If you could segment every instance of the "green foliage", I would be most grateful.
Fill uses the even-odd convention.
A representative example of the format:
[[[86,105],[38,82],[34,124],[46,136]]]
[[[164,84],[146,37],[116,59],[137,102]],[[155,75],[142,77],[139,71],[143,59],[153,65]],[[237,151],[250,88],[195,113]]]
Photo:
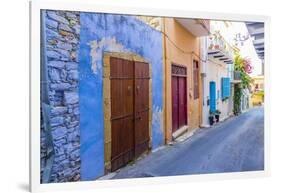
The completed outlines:
[[[247,59],[246,59],[242,57],[238,54],[237,53],[234,59],[234,67],[235,71],[239,71],[240,73],[242,85],[243,88],[245,88],[249,86],[251,79],[251,78],[248,74],[248,73],[245,69],[245,64]]]
[[[234,106],[233,111],[234,115],[237,115],[241,113],[241,103],[242,89],[240,85],[241,84],[235,84],[234,87]]]
[[[252,69],[251,63],[249,59],[241,57],[238,52],[234,58],[234,67],[235,71],[239,71],[240,72],[241,82],[240,84],[235,84],[234,89],[234,106],[233,111],[234,115],[237,115],[241,113],[241,105],[242,89],[245,88],[249,87],[250,82],[252,81],[250,75],[249,77],[249,73],[251,73],[251,69]]]

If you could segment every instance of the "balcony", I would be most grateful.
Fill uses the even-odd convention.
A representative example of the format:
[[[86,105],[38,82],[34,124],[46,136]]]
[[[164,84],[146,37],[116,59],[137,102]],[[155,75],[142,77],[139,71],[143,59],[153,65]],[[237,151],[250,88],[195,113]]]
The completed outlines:
[[[199,19],[192,19],[180,18],[176,18],[176,21],[180,23],[186,30],[190,32],[196,37],[207,36],[209,35],[210,27],[210,22],[209,20]]]
[[[223,38],[218,32],[215,33],[209,36],[208,47],[208,53],[209,57],[210,57],[218,61],[218,62],[222,62],[226,64],[232,64],[233,62],[234,50]]]
[[[246,22],[246,24],[248,31],[250,35],[250,36],[254,38],[253,43],[253,44],[260,59],[263,59],[264,57],[264,52],[260,49],[264,50],[264,23],[262,22]]]

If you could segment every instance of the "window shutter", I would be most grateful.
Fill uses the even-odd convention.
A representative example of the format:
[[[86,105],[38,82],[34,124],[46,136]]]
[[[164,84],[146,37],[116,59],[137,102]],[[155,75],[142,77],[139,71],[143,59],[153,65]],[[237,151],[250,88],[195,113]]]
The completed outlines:
[[[213,81],[211,81],[210,84],[210,112],[215,112],[216,110],[216,83]]]
[[[225,99],[226,97],[230,97],[230,78],[228,77],[224,77],[224,79],[223,77],[221,81],[222,83],[222,99]]]
[[[198,61],[194,60],[193,63],[193,80],[194,86],[193,84],[194,95],[194,99],[198,99],[199,97],[199,66]]]

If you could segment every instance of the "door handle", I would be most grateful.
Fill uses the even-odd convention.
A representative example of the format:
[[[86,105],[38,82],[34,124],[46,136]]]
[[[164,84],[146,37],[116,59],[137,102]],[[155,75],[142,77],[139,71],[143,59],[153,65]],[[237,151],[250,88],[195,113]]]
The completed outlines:
[[[131,86],[128,86],[128,95],[130,96],[132,94],[132,90]]]
[[[138,95],[140,88],[140,86],[138,84],[136,88],[136,92]]]

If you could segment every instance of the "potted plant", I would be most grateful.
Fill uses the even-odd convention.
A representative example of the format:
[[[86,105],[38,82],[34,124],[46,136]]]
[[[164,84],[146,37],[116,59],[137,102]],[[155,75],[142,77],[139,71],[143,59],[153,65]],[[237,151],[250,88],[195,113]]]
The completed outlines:
[[[219,46],[221,45],[218,44],[214,45],[214,47],[215,49],[219,49],[221,47]]]
[[[216,109],[215,114],[216,122],[219,122],[219,118],[220,118],[221,111],[217,110]]]
[[[210,112],[209,117],[209,124],[212,126],[214,124],[215,120],[214,121],[215,117],[215,116],[214,112]]]

